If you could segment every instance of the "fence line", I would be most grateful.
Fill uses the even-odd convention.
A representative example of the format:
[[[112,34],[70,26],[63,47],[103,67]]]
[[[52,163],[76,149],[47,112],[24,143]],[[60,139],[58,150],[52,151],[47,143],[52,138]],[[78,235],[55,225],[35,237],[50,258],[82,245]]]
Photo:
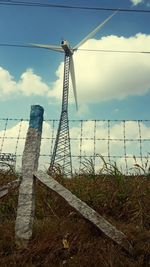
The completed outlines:
[[[102,156],[104,160],[110,164],[114,164],[115,161],[118,167],[122,169],[127,174],[135,164],[139,164],[144,169],[148,168],[148,160],[150,149],[150,120],[69,120],[70,128],[70,136],[72,156],[73,166],[73,170],[79,172],[84,168],[83,162],[92,163],[96,171],[99,171],[102,167],[103,162],[100,156]],[[20,167],[29,121],[26,119],[16,119],[4,118],[0,120],[0,161],[2,161],[2,155],[10,154],[16,158],[16,168]],[[48,168],[54,144],[58,124],[59,120],[45,120],[43,124],[43,130],[40,155],[40,168]]]

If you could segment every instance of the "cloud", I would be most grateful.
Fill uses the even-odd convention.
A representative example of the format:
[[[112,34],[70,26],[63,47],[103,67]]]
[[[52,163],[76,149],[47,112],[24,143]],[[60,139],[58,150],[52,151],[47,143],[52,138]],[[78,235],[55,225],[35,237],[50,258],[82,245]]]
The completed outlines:
[[[135,6],[144,2],[144,0],[131,0],[132,4]]]
[[[130,0],[134,7],[135,6],[141,4],[143,4],[147,6],[148,8],[150,5],[150,0]]]
[[[13,94],[16,90],[16,82],[15,82],[13,77],[9,74],[9,72],[1,67],[0,68],[0,98],[2,98],[6,97],[11,94]]]
[[[144,95],[150,90],[150,61],[148,55],[129,53],[108,53],[96,52],[78,51],[74,53],[74,59],[76,75],[76,80],[78,97],[79,103],[84,103],[84,104],[110,100],[115,99],[123,99],[131,95]],[[104,37],[99,40],[93,39],[90,40],[81,47],[81,49],[102,50],[102,49],[115,50],[126,50],[149,51],[150,43],[150,35],[140,33],[128,38],[121,36],[117,36],[113,35]],[[61,97],[61,92],[63,72],[63,64],[61,63],[56,73],[58,78],[53,85],[52,91],[49,91],[49,95],[60,99]],[[71,102],[73,99],[72,90],[70,90]]]
[[[19,80],[20,81],[16,81],[14,77],[9,73],[9,71],[1,67],[0,68],[0,99],[5,99],[12,95],[17,94],[21,94],[25,96],[37,95],[40,96],[47,95],[47,94],[49,90],[49,86],[45,83],[43,82],[41,77],[34,73],[35,72],[31,69],[28,69],[23,73],[22,74]]]
[[[79,50],[74,53],[74,60],[76,79],[78,101],[81,106],[84,106],[82,110],[86,108],[89,103],[92,103],[104,101],[109,101],[113,99],[121,100],[127,98],[128,96],[143,95],[149,91],[150,87],[150,62],[148,54],[122,53],[107,53],[94,50],[120,50],[149,51],[150,43],[150,35],[139,33],[134,36],[128,37],[112,35],[104,37],[98,40],[94,39],[91,39],[84,44],[81,48],[86,50],[82,51]],[[0,99],[7,98],[8,96],[20,94],[24,96],[30,96],[34,95],[47,97],[51,101],[61,101],[63,81],[63,62],[61,62],[56,72],[56,79],[51,86],[43,81],[42,77],[34,73],[33,69],[28,69],[23,73],[21,75],[18,81],[4,68],[0,67]],[[71,80],[70,81],[70,102],[73,102],[73,96]],[[89,49],[94,51],[84,51]]]
[[[22,94],[27,96],[34,95],[39,95],[37,96],[46,95],[48,93],[49,89],[48,85],[43,82],[41,77],[35,74],[32,69],[27,69],[21,76],[19,83],[18,82],[17,87]]]

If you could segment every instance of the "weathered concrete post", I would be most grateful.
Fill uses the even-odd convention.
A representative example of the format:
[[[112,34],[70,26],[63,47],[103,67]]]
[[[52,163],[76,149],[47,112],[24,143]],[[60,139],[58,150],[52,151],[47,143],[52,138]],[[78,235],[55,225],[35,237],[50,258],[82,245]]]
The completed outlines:
[[[37,170],[38,166],[38,161],[40,152],[41,136],[42,132],[43,116],[44,110],[41,106],[37,105],[33,105],[31,108],[30,118],[28,131],[27,133],[25,145],[22,160],[22,180],[20,185],[19,194],[16,223],[15,226],[15,232],[16,244],[19,246],[27,246],[28,242],[32,236],[32,229],[34,213],[34,194],[35,196],[34,187],[34,183],[33,172]]]

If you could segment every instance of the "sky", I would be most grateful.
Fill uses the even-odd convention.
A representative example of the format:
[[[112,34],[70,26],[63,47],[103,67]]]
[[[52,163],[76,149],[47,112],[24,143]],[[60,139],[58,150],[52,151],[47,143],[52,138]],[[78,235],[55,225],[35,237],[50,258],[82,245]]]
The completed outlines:
[[[76,82],[79,108],[77,112],[74,102],[71,82],[70,80],[69,99],[69,118],[76,120],[86,119],[89,120],[95,119],[104,120],[150,120],[149,106],[150,98],[150,54],[138,53],[120,53],[96,51],[100,50],[135,51],[150,51],[150,13],[126,12],[119,11],[94,37],[81,46],[79,50],[73,53],[74,59]],[[45,111],[44,116],[45,119],[59,119],[61,108],[62,87],[63,79],[63,67],[64,54],[48,50],[23,47],[22,48],[16,47],[0,46],[0,118],[29,118],[30,109],[31,105],[37,104],[42,105]],[[72,47],[79,43],[83,38],[110,15],[112,11],[85,10],[77,9],[33,7],[2,5],[1,3],[6,1],[0,1],[0,44],[12,44],[27,45],[33,43],[59,45],[62,39],[67,39]],[[40,2],[58,5],[97,7],[128,9],[139,9],[150,10],[150,0],[93,0],[92,5],[90,0],[59,0],[52,1],[48,0],[44,0]],[[147,137],[148,126],[143,125],[144,132]],[[18,126],[18,124],[9,130],[14,133]],[[31,0],[26,1],[34,3],[41,1]],[[131,132],[134,127],[134,122],[130,127]],[[116,129],[113,136],[116,137]],[[136,137],[137,133],[133,136]]]
[[[149,119],[150,79],[150,65],[149,54],[115,53],[95,51],[78,51],[74,53],[74,59],[79,109],[80,110],[76,111],[72,94],[72,86],[70,80],[69,118],[73,119]],[[43,106],[45,110],[45,118],[59,118],[61,106],[62,83],[63,77],[63,54],[43,49],[37,49],[6,47],[0,46],[0,107],[1,117],[10,117],[17,118],[24,117],[28,118],[30,110],[30,106],[34,104],[39,104]],[[73,47],[92,30],[111,14],[113,11],[97,11],[73,9],[49,8],[27,7],[0,5],[0,43],[15,44],[25,44],[35,43],[54,44],[59,45],[62,39],[67,39]],[[150,13],[145,13],[119,12],[110,20],[96,36],[86,42],[80,49],[99,50],[126,50],[149,51],[150,37],[149,22],[150,24]],[[41,3],[61,4],[65,5],[80,6],[137,9],[150,9],[149,5],[150,1],[130,0],[109,0],[101,1],[93,0],[91,6],[91,1],[80,0],[80,1],[69,0],[51,1],[46,0]]]

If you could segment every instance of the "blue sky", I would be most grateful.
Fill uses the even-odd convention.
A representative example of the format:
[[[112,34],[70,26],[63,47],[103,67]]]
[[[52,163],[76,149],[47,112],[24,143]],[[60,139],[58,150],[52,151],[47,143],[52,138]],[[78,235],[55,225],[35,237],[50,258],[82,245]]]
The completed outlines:
[[[79,111],[76,111],[72,95],[72,87],[70,82],[69,116],[71,119],[150,119],[150,112],[149,108],[150,96],[150,54],[134,54],[108,53],[84,51],[77,51],[74,55]],[[19,118],[29,118],[30,106],[34,104],[39,104],[43,106],[45,110],[45,119],[59,118],[61,103],[63,68],[63,54],[47,50],[37,49],[6,47],[0,47],[0,117]],[[76,44],[90,32],[95,27],[110,15],[112,11],[96,11],[72,9],[28,7],[11,6],[0,5],[0,43],[17,44],[43,43],[48,44],[59,44],[63,38],[68,40],[73,47]],[[96,49],[150,51],[150,31],[149,27],[150,21],[150,13],[142,13],[120,12],[114,16],[96,36],[81,47],[83,49]],[[80,0],[53,1],[45,0],[40,3],[60,4],[78,6],[124,8],[149,9],[150,1],[130,0],[111,0],[100,1],[96,0],[90,1]],[[27,2],[40,2],[35,0]]]

